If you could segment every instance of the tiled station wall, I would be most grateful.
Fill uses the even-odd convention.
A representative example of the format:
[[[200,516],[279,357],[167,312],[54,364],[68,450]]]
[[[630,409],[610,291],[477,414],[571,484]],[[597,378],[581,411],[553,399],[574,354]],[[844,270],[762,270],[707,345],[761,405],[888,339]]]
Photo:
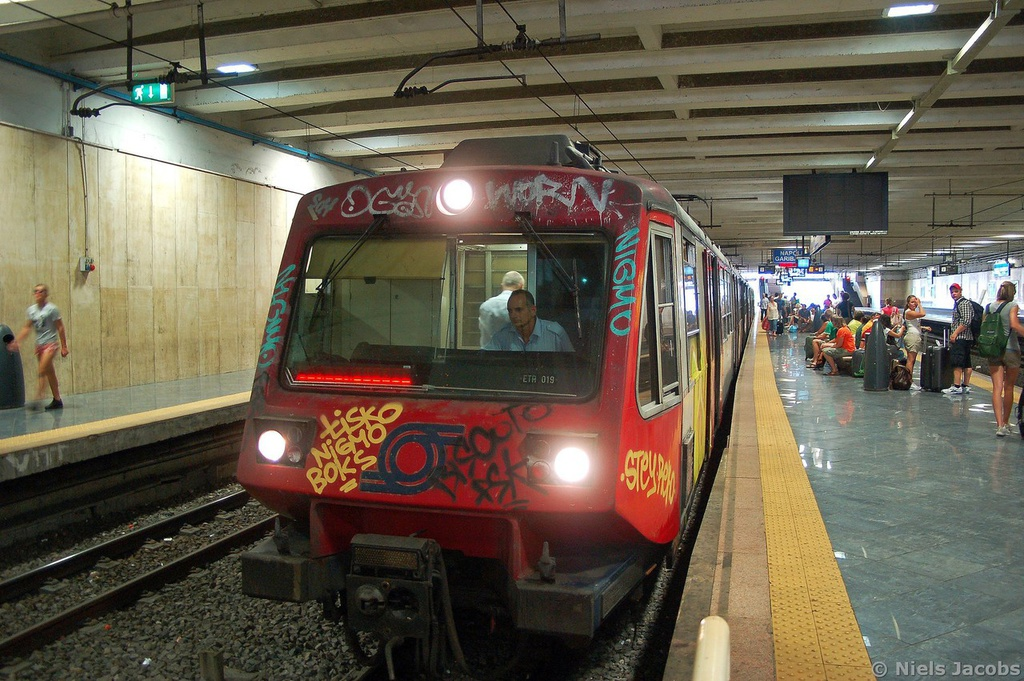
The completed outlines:
[[[254,368],[279,261],[298,194],[79,143],[72,140],[0,125],[0,321],[16,331],[24,324],[34,284],[47,283],[68,331],[71,356],[57,362],[58,378],[66,395]],[[36,375],[32,336],[20,348],[28,396],[33,397]],[[79,259],[86,254],[95,260],[95,272],[81,274]]]

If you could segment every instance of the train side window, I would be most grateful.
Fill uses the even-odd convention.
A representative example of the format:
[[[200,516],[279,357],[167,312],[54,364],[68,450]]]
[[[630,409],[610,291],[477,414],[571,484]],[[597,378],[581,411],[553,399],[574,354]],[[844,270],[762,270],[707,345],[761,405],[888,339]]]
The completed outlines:
[[[649,415],[679,400],[681,394],[679,375],[677,300],[677,278],[675,264],[673,240],[669,234],[663,234],[652,230],[645,289],[642,308],[637,387],[638,402],[644,415]]]
[[[686,336],[687,336],[690,367],[697,367],[700,363],[701,344],[696,341],[700,331],[699,315],[700,310],[696,276],[696,249],[693,244],[685,242],[685,260],[683,266],[683,296]]]

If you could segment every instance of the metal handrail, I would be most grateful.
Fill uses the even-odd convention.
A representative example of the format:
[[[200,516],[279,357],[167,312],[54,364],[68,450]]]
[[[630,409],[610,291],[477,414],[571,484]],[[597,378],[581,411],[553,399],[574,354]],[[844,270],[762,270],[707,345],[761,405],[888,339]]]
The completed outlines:
[[[730,677],[730,661],[731,651],[729,628],[728,624],[722,617],[713,615],[702,619],[698,631],[697,644],[692,676],[692,681],[727,681]]]

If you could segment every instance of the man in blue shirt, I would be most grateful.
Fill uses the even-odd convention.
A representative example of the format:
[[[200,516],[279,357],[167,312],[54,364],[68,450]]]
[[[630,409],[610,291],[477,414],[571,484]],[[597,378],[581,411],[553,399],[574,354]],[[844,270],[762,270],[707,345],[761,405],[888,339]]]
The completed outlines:
[[[510,322],[493,335],[490,341],[484,346],[484,350],[558,352],[574,352],[574,348],[566,332],[557,322],[548,321],[537,318],[535,298],[526,288],[511,292],[507,304]]]

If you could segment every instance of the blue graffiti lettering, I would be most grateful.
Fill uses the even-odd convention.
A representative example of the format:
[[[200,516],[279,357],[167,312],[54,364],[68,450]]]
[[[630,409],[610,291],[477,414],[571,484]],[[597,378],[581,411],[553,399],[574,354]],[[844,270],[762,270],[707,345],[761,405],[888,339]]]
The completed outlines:
[[[631,326],[633,305],[636,299],[634,293],[636,273],[636,264],[635,260],[636,246],[639,241],[639,228],[634,227],[622,233],[616,240],[616,244],[613,271],[614,293],[613,300],[609,310],[611,312],[620,307],[626,307],[612,318],[609,323],[609,328],[615,335],[622,336],[627,335]]]
[[[376,469],[364,470],[360,482],[360,490],[365,492],[413,495],[430,489],[433,484],[433,472],[446,466],[447,449],[459,443],[465,430],[463,426],[455,425],[416,423],[405,423],[392,430],[380,445]],[[426,456],[417,470],[402,470],[399,465],[399,456],[402,450],[408,447],[416,448]]]
[[[296,280],[296,276],[289,276],[295,271],[296,267],[293,263],[283,270],[278,276],[265,329],[264,337],[259,358],[258,369],[265,369],[274,361],[278,348],[283,337],[282,330],[282,323],[288,309],[287,298],[293,284]]]

